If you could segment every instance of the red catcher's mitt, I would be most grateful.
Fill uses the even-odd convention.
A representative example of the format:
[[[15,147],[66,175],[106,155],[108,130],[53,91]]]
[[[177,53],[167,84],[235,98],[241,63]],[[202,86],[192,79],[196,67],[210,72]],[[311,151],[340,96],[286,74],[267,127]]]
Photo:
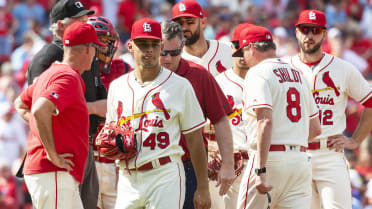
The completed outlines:
[[[114,160],[118,159],[123,160],[128,160],[136,156],[137,152],[137,143],[134,132],[131,128],[126,128],[117,126],[115,122],[112,122],[105,125],[99,133],[96,139],[96,144],[98,152],[108,159]]]
[[[217,180],[218,174],[221,168],[221,160],[216,158],[214,159],[208,163],[208,176],[210,180]],[[234,164],[235,174],[237,178],[240,175],[244,165],[244,159],[241,153],[240,152],[236,152],[235,154],[234,152]]]

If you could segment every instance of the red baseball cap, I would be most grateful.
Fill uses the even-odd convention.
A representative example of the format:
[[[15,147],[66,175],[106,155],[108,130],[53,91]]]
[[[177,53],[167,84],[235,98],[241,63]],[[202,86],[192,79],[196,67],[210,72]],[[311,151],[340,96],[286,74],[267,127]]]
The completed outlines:
[[[172,20],[173,20],[180,17],[186,17],[203,18],[204,15],[201,7],[198,3],[197,1],[191,0],[184,0],[174,5],[172,9]]]
[[[242,23],[238,25],[237,25],[233,33],[233,35],[231,41],[239,41],[240,34],[244,29],[249,27],[253,25],[254,24],[246,23]]]
[[[131,34],[131,40],[142,38],[155,39],[162,40],[161,26],[160,23],[152,19],[148,18],[143,18],[139,20],[138,20],[133,24]]]
[[[263,27],[254,25],[249,26],[251,27],[246,28],[240,33],[239,42],[239,49],[237,50],[233,53],[233,57],[243,57],[242,48],[247,45],[251,43],[253,43],[261,41],[273,41],[272,35],[269,30]]]
[[[76,22],[68,26],[64,32],[63,39],[63,44],[66,46],[72,46],[84,44],[93,43],[102,46],[106,46],[106,45],[98,40],[96,32],[92,25],[88,24],[84,22],[76,21]]]
[[[320,11],[316,10],[305,10],[300,13],[298,21],[296,25],[296,27],[303,24],[310,24],[317,25],[321,27],[326,28],[326,18],[324,13]]]

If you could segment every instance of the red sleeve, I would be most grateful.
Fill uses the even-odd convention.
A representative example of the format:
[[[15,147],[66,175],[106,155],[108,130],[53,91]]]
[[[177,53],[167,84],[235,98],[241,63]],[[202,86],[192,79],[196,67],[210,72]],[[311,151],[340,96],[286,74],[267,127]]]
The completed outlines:
[[[62,111],[71,104],[77,102],[77,100],[75,100],[80,98],[80,93],[84,96],[84,92],[80,92],[79,93],[79,89],[83,91],[79,83],[80,82],[77,77],[75,77],[72,75],[68,74],[64,74],[64,75],[57,76],[55,79],[51,80],[50,85],[47,86],[47,87],[40,96],[46,98],[54,103],[57,107],[60,112]]]
[[[372,108],[372,97],[369,98],[369,99],[365,101],[362,105],[367,108]]]
[[[198,91],[203,91],[203,96],[201,103],[203,107],[201,107],[206,109],[202,110],[205,112],[207,117],[212,123],[213,124],[217,123],[223,116],[226,116],[233,112],[233,111],[227,100],[220,87],[217,83],[215,79],[209,72],[204,69],[203,70],[203,76],[199,76],[201,77],[200,86],[201,87],[196,90]]]
[[[20,98],[24,104],[26,104],[31,110],[32,102],[32,98],[34,87],[35,85],[33,84],[30,86],[21,93]]]

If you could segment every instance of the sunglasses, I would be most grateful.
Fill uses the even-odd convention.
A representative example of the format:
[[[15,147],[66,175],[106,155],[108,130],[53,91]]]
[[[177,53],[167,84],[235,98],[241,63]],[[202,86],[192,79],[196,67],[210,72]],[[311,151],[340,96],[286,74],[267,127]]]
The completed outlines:
[[[320,27],[303,26],[302,26],[297,27],[299,28],[300,32],[306,35],[310,33],[310,31],[315,35],[317,35],[323,32],[324,29]]]
[[[180,49],[170,50],[163,50],[160,55],[161,56],[168,56],[166,55],[171,54],[169,55],[173,57],[175,56],[179,56],[181,54],[182,50],[181,47]]]

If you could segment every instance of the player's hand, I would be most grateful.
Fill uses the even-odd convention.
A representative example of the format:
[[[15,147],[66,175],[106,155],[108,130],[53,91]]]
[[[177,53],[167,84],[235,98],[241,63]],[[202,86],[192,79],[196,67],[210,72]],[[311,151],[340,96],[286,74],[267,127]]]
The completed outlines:
[[[216,186],[220,186],[219,195],[225,195],[236,178],[234,167],[234,165],[230,165],[222,162],[221,167],[221,168],[218,174],[218,178]]]
[[[195,209],[210,209],[211,207],[211,201],[210,197],[209,188],[208,187],[205,189],[201,189],[197,188],[194,194],[194,205]]]
[[[256,176],[255,185],[256,188],[260,194],[264,194],[272,190],[272,186],[267,182],[267,178],[266,173],[261,173],[260,175]]]
[[[329,145],[330,149],[334,149],[337,151],[342,151],[344,148],[349,149],[356,149],[359,145],[353,138],[349,138],[343,135],[335,135],[328,138],[329,140],[330,138],[330,142],[328,142],[328,147]]]
[[[74,155],[71,153],[65,153],[63,154],[57,154],[54,156],[49,156],[51,155],[47,154],[47,159],[51,162],[56,166],[60,168],[64,168],[65,169],[69,172],[72,171],[72,167],[74,167],[74,164],[70,158],[72,158]]]

